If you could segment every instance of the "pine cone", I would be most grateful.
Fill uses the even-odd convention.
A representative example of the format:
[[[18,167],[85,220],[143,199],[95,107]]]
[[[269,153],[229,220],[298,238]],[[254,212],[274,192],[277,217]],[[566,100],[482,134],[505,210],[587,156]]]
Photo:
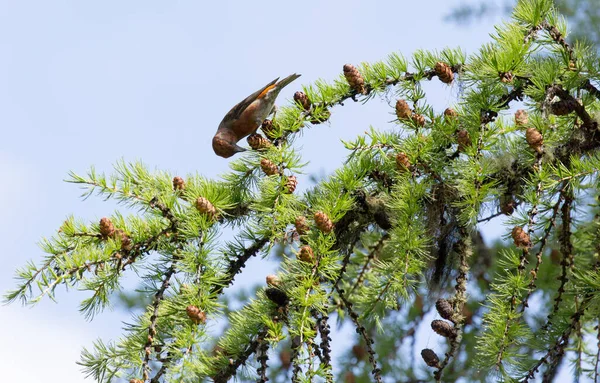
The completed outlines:
[[[99,225],[99,229],[100,233],[104,239],[108,238],[113,236],[115,232],[115,228],[113,224],[109,218],[103,217],[100,221]]]
[[[303,235],[307,233],[309,231],[309,227],[304,216],[298,216],[295,220],[295,225],[296,231],[299,235]]]
[[[263,149],[268,147],[272,145],[268,140],[259,134],[255,133],[248,136],[247,141],[250,147],[255,150]]]
[[[191,321],[197,325],[202,323],[202,324],[206,323],[206,314],[202,311],[196,306],[192,305],[190,305],[186,307],[186,312]]]
[[[447,320],[451,320],[454,315],[454,311],[452,307],[452,306],[448,300],[441,298],[436,301],[436,309],[442,318]]]
[[[209,200],[204,197],[198,197],[195,203],[195,206],[197,210],[204,214],[205,214],[210,218],[215,218],[217,214],[217,210],[216,209]]]
[[[458,114],[454,109],[450,108],[446,108],[444,111],[444,115],[446,119],[452,119],[458,116]]]
[[[531,127],[526,130],[526,140],[530,147],[536,151],[536,152],[541,153],[543,144],[543,135],[535,128]]]
[[[550,109],[551,113],[558,116],[562,116],[567,115],[574,111],[577,106],[577,101],[568,99],[566,100],[561,100],[554,103],[550,105]]]
[[[300,249],[297,255],[298,259],[299,259],[304,262],[310,263],[314,263],[314,259],[315,260],[313,251],[311,247],[307,245],[303,245]]]
[[[292,175],[293,176],[288,176],[284,186],[284,191],[290,194],[294,192],[297,186],[298,182],[296,177]]]
[[[442,320],[433,320],[431,324],[432,329],[439,335],[449,338],[453,338],[457,336],[457,332],[455,328],[450,325],[449,323]]]
[[[279,170],[277,166],[271,161],[265,158],[262,158],[260,164],[261,168],[266,175],[270,176],[278,174]]]
[[[416,113],[413,113],[411,117],[412,121],[417,125],[422,127],[423,126],[425,125],[426,121],[424,116],[420,114]]]
[[[270,287],[272,288],[267,288],[265,291],[265,295],[266,295],[268,299],[279,306],[286,306],[289,301],[289,299],[286,293],[279,289],[280,288]]]
[[[522,126],[527,125],[529,121],[528,118],[528,112],[522,109],[520,109],[515,112],[515,124],[518,126]]]
[[[502,83],[509,84],[513,82],[514,78],[514,77],[513,73],[509,71],[510,72],[504,72],[500,73],[500,78]]]
[[[511,235],[513,239],[515,245],[520,248],[527,248],[531,247],[532,244],[529,236],[528,233],[523,230],[524,229],[518,226],[515,226],[512,231]]]
[[[358,93],[363,94],[368,94],[364,85],[364,79],[356,67],[351,64],[345,64],[343,68],[344,75],[350,87]]]
[[[398,100],[396,103],[396,114],[399,120],[405,120],[410,118],[412,114],[412,110],[410,108],[408,104],[405,100]]]
[[[464,152],[466,148],[471,146],[472,142],[469,134],[467,130],[463,129],[461,129],[456,132],[457,136],[458,148],[459,152]]]
[[[454,75],[450,66],[445,63],[441,62],[437,62],[435,65],[435,71],[437,75],[440,80],[441,81],[446,84],[450,84],[453,81]]]
[[[265,119],[261,125],[261,129],[265,135],[267,137],[270,139],[274,139],[277,133],[273,125],[273,124],[272,120],[266,119]]]
[[[333,223],[330,219],[325,213],[321,211],[317,211],[314,215],[314,217],[315,223],[318,229],[327,234],[331,232],[333,228]]]
[[[405,152],[401,152],[396,155],[395,161],[396,160],[397,167],[401,170],[405,171],[410,169],[411,165],[411,163],[408,157]]]
[[[308,111],[311,107],[311,103],[308,97],[305,93],[301,91],[296,91],[293,97],[295,102],[301,105],[304,110]]]
[[[511,194],[510,193],[508,194],[503,194],[500,198],[500,209],[503,214],[507,215],[511,215],[514,211],[516,207],[516,202]]]
[[[421,351],[421,355],[426,364],[430,367],[437,368],[439,367],[439,362],[440,362],[439,358],[436,353],[432,350],[426,348]]]
[[[118,228],[115,232],[114,236],[119,238],[121,243],[121,249],[125,251],[130,251],[133,249],[133,245],[132,241],[128,235],[123,230],[119,229]]]
[[[267,275],[266,280],[267,285],[274,287],[275,287],[279,286],[281,282],[279,277],[277,275],[271,274],[269,275]]]
[[[172,181],[173,185],[173,189],[177,191],[177,190],[181,190],[180,191],[185,189],[185,183],[184,179],[178,176],[175,176]]]

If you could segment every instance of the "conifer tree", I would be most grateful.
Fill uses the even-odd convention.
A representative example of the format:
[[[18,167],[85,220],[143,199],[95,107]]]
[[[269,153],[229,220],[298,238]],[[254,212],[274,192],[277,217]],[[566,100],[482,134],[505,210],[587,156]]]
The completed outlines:
[[[512,381],[554,380],[560,366],[569,365],[575,378],[599,381],[600,303],[600,218],[598,181],[600,137],[598,129],[600,62],[596,47],[568,40],[565,23],[550,0],[519,0],[509,22],[499,26],[490,41],[469,57],[459,49],[417,52],[409,59],[396,52],[381,62],[340,65],[340,76],[332,81],[320,80],[295,93],[294,104],[279,109],[274,119],[264,122],[261,137],[252,136],[253,148],[231,162],[231,171],[218,180],[150,171],[141,163],[118,162],[111,176],[91,170],[85,176],[71,173],[69,181],[86,188],[85,196],[113,198],[138,212],[127,216],[117,212],[94,223],[71,217],[41,247],[47,256],[18,270],[18,285],[5,299],[33,304],[46,297],[53,299],[60,285],[89,292],[80,308],[90,320],[113,301],[125,274],[138,277],[150,299],[142,314],[126,325],[119,340],[98,340],[91,349],[84,349],[79,364],[98,382],[223,382],[230,381],[329,382]],[[303,168],[300,131],[326,123],[332,113],[344,113],[344,103],[375,102],[381,98],[394,99],[389,111],[396,117],[390,125],[343,143],[349,154],[342,167],[310,188],[299,184],[296,176]],[[249,292],[242,309],[229,308],[223,296],[251,257],[268,257],[279,262],[278,274],[268,276],[263,286]],[[333,326],[350,323],[356,331],[355,344],[340,360],[332,358]],[[455,103],[438,108],[429,103],[423,83],[457,87]],[[490,249],[481,241],[480,224],[502,219],[506,241]],[[445,340],[440,347],[424,348],[418,334]],[[209,332],[207,327],[225,318],[227,323],[222,333]],[[233,231],[235,239],[223,242],[218,235],[225,229]]]

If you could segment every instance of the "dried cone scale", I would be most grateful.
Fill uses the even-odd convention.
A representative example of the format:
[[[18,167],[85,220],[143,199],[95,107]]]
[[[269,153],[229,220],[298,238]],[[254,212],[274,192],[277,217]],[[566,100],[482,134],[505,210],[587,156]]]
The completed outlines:
[[[191,321],[196,324],[202,324],[206,322],[206,314],[202,311],[196,306],[192,305],[190,305],[186,307],[186,312]]]
[[[317,211],[314,215],[314,217],[315,223],[318,229],[327,234],[331,232],[333,228],[333,223],[329,217],[323,212],[321,211]]]
[[[364,83],[364,79],[356,67],[351,64],[345,64],[343,68],[343,72],[346,79],[351,88],[358,93],[363,94],[367,94],[366,89]]]

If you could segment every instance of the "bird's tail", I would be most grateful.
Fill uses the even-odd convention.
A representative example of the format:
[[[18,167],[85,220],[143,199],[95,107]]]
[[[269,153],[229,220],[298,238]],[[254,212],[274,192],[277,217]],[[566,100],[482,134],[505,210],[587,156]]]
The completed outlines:
[[[279,81],[276,85],[276,87],[280,89],[286,86],[290,83],[302,75],[298,74],[292,74]]]

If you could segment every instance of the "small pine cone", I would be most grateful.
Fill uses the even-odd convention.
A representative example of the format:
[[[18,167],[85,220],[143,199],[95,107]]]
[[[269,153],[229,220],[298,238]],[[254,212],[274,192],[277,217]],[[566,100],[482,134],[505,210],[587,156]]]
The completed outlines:
[[[396,114],[399,120],[405,120],[410,118],[412,114],[412,110],[410,108],[408,104],[405,100],[398,100],[396,103]]]
[[[115,228],[113,224],[109,218],[103,217],[100,221],[99,225],[99,229],[100,233],[104,239],[108,238],[113,236],[115,232]]]
[[[318,229],[327,234],[331,232],[333,228],[333,223],[329,217],[323,212],[321,211],[317,211],[314,215],[314,217],[315,223]]]
[[[125,251],[131,251],[133,247],[133,243],[129,236],[123,230],[119,229],[118,228],[115,232],[115,237],[119,238],[121,242],[121,249]]]
[[[279,306],[286,306],[289,301],[289,299],[286,293],[279,289],[279,288],[272,287],[267,289],[266,288],[265,293],[268,299]]]
[[[330,118],[331,114],[331,112],[330,111],[325,109],[326,110],[322,110],[316,117],[312,112],[311,115],[312,119],[309,121],[313,124],[318,124],[322,123],[326,121]]]
[[[531,127],[526,130],[526,140],[530,147],[539,153],[542,151],[543,139],[543,135],[535,128]]]
[[[458,149],[460,152],[464,152],[464,150],[472,145],[472,142],[469,134],[467,130],[463,129],[461,129],[457,131],[457,135]]]
[[[522,109],[520,109],[515,112],[515,124],[518,126],[522,126],[527,125],[529,121],[528,118],[528,112]]]
[[[513,73],[509,71],[510,72],[501,72],[500,74],[500,78],[502,83],[509,84],[513,82],[514,78],[514,77]]]
[[[439,365],[440,360],[436,353],[432,350],[426,348],[421,351],[421,355],[426,364],[430,367],[437,368]]]
[[[178,190],[184,190],[185,188],[185,183],[184,179],[178,176],[175,176],[172,181],[173,185],[173,189],[177,191]]]
[[[247,141],[250,147],[255,150],[263,149],[268,147],[272,145],[271,144],[268,139],[265,138],[259,134],[255,133],[248,136]]]
[[[457,117],[458,115],[458,114],[454,109],[450,108],[446,108],[444,111],[444,115],[446,119],[452,119]]]
[[[307,233],[309,231],[309,227],[304,216],[298,216],[295,220],[295,225],[296,231],[299,235],[303,235]]]
[[[577,106],[577,101],[575,100],[560,100],[550,105],[550,109],[551,113],[558,116],[562,116],[567,115],[572,112],[574,111]]]
[[[197,325],[202,323],[203,325],[206,321],[206,314],[196,306],[192,305],[188,305],[186,309],[187,314],[191,321]]]
[[[363,94],[367,94],[366,89],[364,85],[364,79],[356,67],[351,64],[345,64],[343,68],[343,72],[346,79],[351,88],[358,93]]]
[[[515,226],[512,231],[511,235],[513,239],[515,245],[520,248],[527,248],[531,247],[532,244],[529,236],[527,232],[524,231],[521,227],[517,226]]]
[[[284,186],[284,191],[290,194],[294,192],[297,186],[298,182],[296,177],[292,175],[293,176],[288,176]]]
[[[281,282],[279,277],[277,275],[271,274],[272,275],[267,275],[266,280],[267,285],[274,287],[278,287],[279,286]]]
[[[441,298],[436,301],[436,309],[442,318],[447,320],[451,320],[454,315],[454,311],[452,307],[452,306],[448,300]]]
[[[411,163],[408,157],[405,152],[401,152],[396,155],[395,161],[396,160],[397,167],[401,170],[407,170],[411,167]]]
[[[442,337],[452,338],[456,337],[457,333],[456,329],[449,324],[449,323],[442,320],[433,320],[431,324],[432,329],[439,335],[444,336]]]
[[[437,62],[434,68],[437,75],[440,80],[441,81],[446,84],[450,84],[453,81],[454,75],[450,66],[445,63],[441,62]]]
[[[299,104],[303,107],[303,109],[307,111],[310,109],[311,103],[308,97],[305,93],[301,91],[296,91],[293,97],[295,102]]]
[[[303,245],[300,249],[297,255],[298,259],[305,262],[309,263],[313,263],[315,259],[314,260],[314,255],[313,251],[311,247],[307,245]]]
[[[279,357],[281,365],[283,369],[288,370],[291,366],[291,354],[289,350],[285,349],[280,352]]]
[[[270,139],[276,138],[275,137],[276,133],[272,120],[266,119],[265,119],[261,125],[261,129],[266,136]]]
[[[511,215],[514,211],[516,207],[516,202],[511,194],[505,194],[500,197],[500,209],[503,214],[507,215]]]
[[[213,204],[207,199],[204,197],[198,197],[195,203],[195,206],[198,211],[205,214],[211,218],[213,218],[217,215],[217,211]]]
[[[417,125],[422,127],[423,126],[425,125],[426,121],[424,116],[420,114],[416,113],[413,113],[411,117],[412,121]]]
[[[260,164],[261,168],[266,175],[270,176],[278,174],[279,170],[277,166],[271,161],[265,158],[262,158]]]

